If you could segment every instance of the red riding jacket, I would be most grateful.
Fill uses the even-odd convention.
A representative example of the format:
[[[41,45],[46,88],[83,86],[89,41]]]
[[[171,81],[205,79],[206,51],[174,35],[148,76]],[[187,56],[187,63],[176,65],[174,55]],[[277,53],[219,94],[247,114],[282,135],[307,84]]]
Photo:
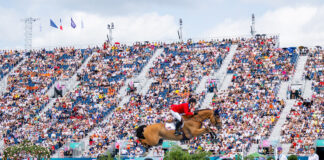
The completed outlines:
[[[185,115],[192,115],[194,114],[190,111],[189,106],[189,104],[187,103],[182,103],[184,104],[175,105],[171,105],[171,110],[175,111],[173,112],[181,113],[185,113]]]

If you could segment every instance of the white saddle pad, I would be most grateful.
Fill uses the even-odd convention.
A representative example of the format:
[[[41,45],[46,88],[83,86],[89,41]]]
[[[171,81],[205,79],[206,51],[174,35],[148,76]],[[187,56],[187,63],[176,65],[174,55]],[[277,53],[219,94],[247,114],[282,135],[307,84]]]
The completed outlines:
[[[175,130],[175,128],[176,128],[174,123],[165,123],[165,128],[168,130]]]

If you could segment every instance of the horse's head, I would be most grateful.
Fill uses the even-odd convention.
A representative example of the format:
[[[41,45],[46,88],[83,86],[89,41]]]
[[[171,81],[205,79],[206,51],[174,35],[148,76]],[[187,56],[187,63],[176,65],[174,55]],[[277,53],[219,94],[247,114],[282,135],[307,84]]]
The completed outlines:
[[[210,116],[210,120],[212,124],[212,125],[216,126],[218,130],[222,129],[222,123],[220,114],[220,110],[218,109],[214,110],[214,111],[211,117]]]

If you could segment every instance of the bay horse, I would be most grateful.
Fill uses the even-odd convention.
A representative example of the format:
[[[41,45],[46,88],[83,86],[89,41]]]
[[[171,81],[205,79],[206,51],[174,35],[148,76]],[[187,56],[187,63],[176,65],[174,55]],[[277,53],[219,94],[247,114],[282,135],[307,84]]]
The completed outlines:
[[[218,109],[215,110],[209,109],[199,110],[194,112],[196,113],[192,116],[182,116],[184,122],[183,126],[181,130],[183,134],[181,135],[175,135],[175,130],[171,130],[166,128],[165,123],[156,123],[148,126],[144,125],[139,126],[136,130],[136,135],[141,143],[146,147],[150,147],[162,144],[163,140],[188,140],[195,137],[202,135],[209,132],[213,140],[216,136],[215,134],[209,127],[205,128],[202,128],[202,124],[205,120],[209,119],[212,125],[217,127],[218,131],[222,127],[222,123],[220,118],[220,114]]]

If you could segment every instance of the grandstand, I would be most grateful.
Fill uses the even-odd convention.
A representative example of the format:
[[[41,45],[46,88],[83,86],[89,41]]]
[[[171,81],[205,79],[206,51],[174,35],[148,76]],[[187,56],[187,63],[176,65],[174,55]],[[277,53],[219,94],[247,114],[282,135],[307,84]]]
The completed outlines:
[[[251,38],[237,38],[191,42],[161,43],[138,43],[131,46],[116,44],[106,48],[89,48],[85,49],[65,48],[27,52],[17,51],[0,51],[0,78],[1,82],[0,113],[1,120],[0,131],[0,147],[1,153],[5,147],[17,144],[27,139],[36,144],[49,148],[54,158],[80,157],[95,157],[118,148],[120,155],[127,157],[142,157],[147,149],[136,139],[135,130],[139,125],[163,122],[167,119],[170,105],[184,102],[192,95],[198,100],[197,109],[210,108],[220,108],[223,126],[223,130],[217,131],[218,143],[212,143],[209,134],[179,143],[190,152],[201,149],[212,152],[214,156],[226,156],[231,157],[241,153],[263,152],[264,148],[283,146],[285,154],[309,155],[309,150],[317,139],[324,138],[324,128],[323,105],[324,99],[323,84],[324,50],[319,47],[311,48],[306,51],[296,47],[280,48],[277,37],[256,36]],[[162,157],[164,153],[161,146],[152,149],[149,156]],[[54,95],[54,89],[58,84],[63,85],[63,96]],[[296,89],[300,94],[295,96]]]

